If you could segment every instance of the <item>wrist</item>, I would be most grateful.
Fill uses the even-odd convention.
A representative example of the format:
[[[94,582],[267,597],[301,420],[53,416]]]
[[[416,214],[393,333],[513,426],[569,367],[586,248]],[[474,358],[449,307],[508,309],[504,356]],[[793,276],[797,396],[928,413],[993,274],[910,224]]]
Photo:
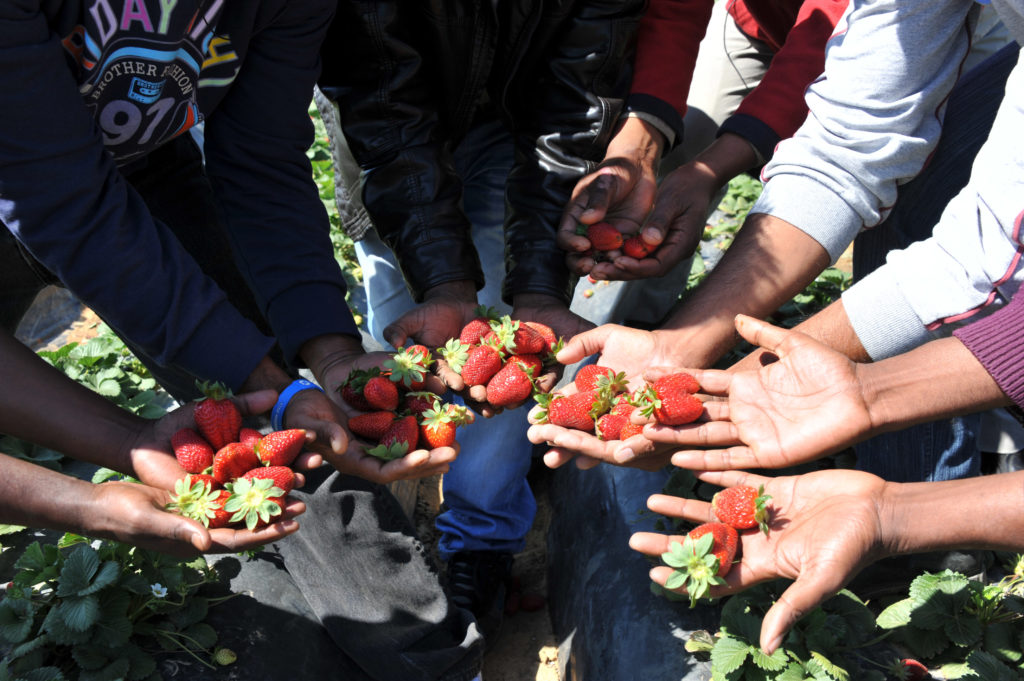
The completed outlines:
[[[710,177],[715,186],[715,192],[733,178],[755,166],[758,160],[754,151],[748,140],[733,133],[725,133],[718,137],[706,148],[695,157],[692,164],[701,168],[704,173]]]
[[[310,339],[301,346],[299,356],[314,375],[319,383],[323,385],[329,370],[339,364],[350,362],[356,358],[365,354],[361,341],[355,337],[343,334],[330,334]],[[290,378],[288,384],[292,383]]]
[[[459,280],[457,281],[445,282],[426,290],[423,297],[424,303],[437,299],[456,300],[454,301],[476,303],[476,285],[474,281],[468,280]]]
[[[288,405],[291,401],[298,393],[310,390],[315,390],[323,392],[322,388],[314,383],[305,379],[300,379],[295,380],[286,387],[280,394],[277,401],[271,411],[270,419],[272,429],[276,431],[285,429],[284,420]]]
[[[291,377],[279,366],[266,355],[247,378],[240,388],[239,392],[253,392],[264,389],[270,389],[279,392],[291,382]]]
[[[655,165],[661,158],[663,151],[667,144],[667,140],[663,132],[650,122],[637,116],[628,116],[621,120],[619,128],[609,143],[604,159],[620,157],[632,158],[636,163],[644,163],[651,166]]]

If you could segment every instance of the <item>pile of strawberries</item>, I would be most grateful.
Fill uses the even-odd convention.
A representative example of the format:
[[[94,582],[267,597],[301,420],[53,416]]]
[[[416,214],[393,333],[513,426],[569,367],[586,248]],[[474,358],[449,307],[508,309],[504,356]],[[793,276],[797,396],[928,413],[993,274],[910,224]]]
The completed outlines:
[[[478,316],[465,325],[457,339],[451,339],[438,351],[452,370],[459,374],[467,387],[486,386],[486,402],[495,407],[505,407],[521,403],[537,393],[535,381],[541,374],[545,366],[554,363],[554,355],[562,345],[550,327],[539,322],[512,320],[507,314],[498,318],[490,308],[478,308]]]
[[[397,459],[418,448],[432,449],[453,446],[457,427],[472,422],[474,416],[465,407],[441,402],[440,395],[422,390],[427,373],[433,362],[429,349],[422,345],[413,345],[400,351],[384,364],[384,369],[353,370],[339,389],[343,400],[361,413],[349,419],[348,426],[351,432],[375,444],[364,449],[369,454],[385,460]]]
[[[634,412],[664,425],[682,425],[697,420],[703,411],[703,403],[695,393],[699,390],[699,385],[694,377],[684,372],[669,374],[628,393],[626,374],[595,364],[582,367],[573,379],[577,393],[541,395],[535,396],[542,409],[534,415],[538,422],[545,422],[564,427],[593,433],[603,440],[624,440],[641,432],[643,425],[631,422]]]
[[[689,596],[692,608],[700,598],[706,597],[711,586],[725,584],[724,578],[732,568],[739,546],[739,532],[758,528],[767,536],[769,532],[769,514],[768,501],[772,498],[765,494],[763,486],[757,489],[747,485],[736,485],[716,493],[712,499],[711,506],[717,521],[704,523],[689,531],[682,544],[673,541],[671,550],[662,555],[663,562],[675,569],[666,584],[666,588],[675,589],[684,586]]]
[[[210,529],[236,525],[251,530],[268,524],[283,511],[286,496],[294,488],[295,478],[291,465],[304,446],[307,433],[301,429],[276,431],[264,435],[254,429],[242,427],[242,416],[221,384],[203,385],[206,396],[195,405],[194,416],[197,429],[183,428],[172,436],[171,442],[175,457],[188,474],[177,482],[168,509],[201,522]]]
[[[639,232],[628,236],[609,223],[605,222],[599,222],[589,226],[582,223],[577,223],[577,234],[585,237],[591,242],[591,249],[584,253],[597,260],[612,260],[620,253],[639,260],[651,254],[656,248],[646,243],[640,236]]]

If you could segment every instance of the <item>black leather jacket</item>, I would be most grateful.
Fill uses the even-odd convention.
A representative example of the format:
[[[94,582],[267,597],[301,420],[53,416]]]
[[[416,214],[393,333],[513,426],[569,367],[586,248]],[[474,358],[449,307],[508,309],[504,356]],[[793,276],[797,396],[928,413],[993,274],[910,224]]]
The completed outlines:
[[[506,264],[503,297],[508,303],[518,293],[544,293],[570,301],[574,282],[555,240],[557,225],[575,182],[599,163],[621,112],[630,84],[635,31],[646,0],[410,0],[358,1],[340,0],[337,15],[323,47],[322,91],[338,103],[344,132],[355,158],[364,170],[363,200],[382,239],[393,249],[414,298],[419,302],[427,289],[448,281],[473,280],[482,288],[485,277],[470,238],[470,225],[461,210],[461,185],[451,162],[451,152],[487,101],[514,136],[517,158],[508,180],[505,228]]]

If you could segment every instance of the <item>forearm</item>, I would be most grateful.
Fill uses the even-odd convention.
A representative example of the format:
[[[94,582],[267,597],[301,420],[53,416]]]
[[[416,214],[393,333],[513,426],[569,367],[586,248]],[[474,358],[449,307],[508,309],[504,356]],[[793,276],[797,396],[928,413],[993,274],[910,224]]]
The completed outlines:
[[[983,548],[997,550],[1020,551],[1024,546],[1024,497],[1024,472],[948,481],[923,483],[887,484],[883,492],[880,506],[882,511],[883,544],[890,554],[910,553],[958,548]]]
[[[735,344],[734,317],[740,313],[762,318],[770,314],[800,291],[830,264],[828,254],[818,242],[792,225],[769,215],[757,214],[749,217],[734,242],[708,277],[670,317],[659,333],[667,337],[681,366],[702,367],[710,366]]]
[[[958,338],[944,338],[930,342],[904,354],[873,363],[858,365],[857,371],[874,432],[901,429],[913,424],[932,421],[961,414],[977,412],[1011,403],[984,367]]]
[[[145,421],[66,377],[34,355],[29,349],[7,334],[0,334],[0,353],[5,359],[0,365],[0,431],[61,452],[69,456],[124,472],[130,472],[130,464],[125,457],[127,450],[126,443],[137,436]]]
[[[4,455],[0,455],[0,522],[43,529],[87,533],[99,523],[98,510],[93,502],[94,484]]]

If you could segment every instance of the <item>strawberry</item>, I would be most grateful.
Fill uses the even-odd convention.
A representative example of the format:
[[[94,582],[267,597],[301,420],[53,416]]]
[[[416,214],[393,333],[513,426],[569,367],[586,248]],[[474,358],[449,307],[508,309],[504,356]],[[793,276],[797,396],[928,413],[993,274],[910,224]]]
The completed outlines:
[[[170,503],[164,508],[193,519],[212,529],[227,526],[230,515],[223,510],[223,506],[230,494],[227,490],[216,489],[204,480],[193,480],[190,475],[176,481]]]
[[[623,427],[628,421],[628,417],[621,414],[610,413],[601,416],[596,422],[595,427],[595,434],[602,440],[616,440],[620,439],[620,434]]]
[[[212,468],[213,477],[222,484],[226,484],[236,478],[240,477],[250,470],[262,465],[255,452],[241,443],[233,442],[218,450],[214,457]]]
[[[769,533],[767,502],[772,498],[764,493],[764,487],[755,488],[747,485],[739,485],[724,489],[714,494],[711,504],[715,515],[718,520],[729,525],[738,530],[743,530],[758,527],[767,537]]]
[[[529,398],[534,389],[534,385],[530,375],[525,369],[525,364],[509,361],[486,383],[486,393],[487,401],[492,405],[502,407],[520,403]]]
[[[663,376],[656,381],[655,386],[662,387],[675,391],[693,393],[699,392],[700,388],[699,384],[693,376],[685,372],[679,372]]]
[[[593,248],[599,251],[610,251],[619,249],[623,243],[623,234],[616,228],[612,225],[606,222],[601,222],[588,226],[581,225],[583,233],[590,242]]]
[[[240,431],[238,441],[242,444],[251,448],[264,436],[258,430],[243,427]]]
[[[403,397],[404,408],[410,412],[417,415],[435,407],[440,400],[440,396],[435,393],[422,391],[407,392]]]
[[[393,411],[397,408],[399,400],[399,394],[396,385],[388,378],[381,375],[371,377],[367,380],[363,388],[363,396],[369,404],[373,410],[382,410]]]
[[[619,440],[626,440],[629,438],[642,433],[643,429],[643,424],[636,424],[628,420],[621,428],[619,435]]]
[[[448,405],[442,407],[439,403],[436,408],[429,409],[421,415],[420,428],[420,441],[426,449],[435,449],[441,447],[452,447],[456,442],[456,427],[472,420],[468,415],[468,411],[464,406]]]
[[[636,408],[630,401],[628,397],[624,395],[620,395],[615,400],[610,413],[624,415],[628,419]]]
[[[600,391],[588,391],[569,395],[559,394],[546,395],[540,394],[536,396],[538,403],[545,409],[538,415],[542,422],[546,421],[558,426],[593,432],[595,427],[595,419],[607,412],[609,403],[607,397],[603,396]]]
[[[251,479],[242,477],[231,484],[230,495],[224,505],[224,510],[232,514],[230,522],[244,522],[246,529],[251,530],[269,523],[271,518],[280,515],[283,509],[284,490],[276,486],[272,478],[261,478]]]
[[[735,529],[723,523],[710,522],[698,526],[689,532],[682,543],[673,542],[669,551],[662,555],[663,561],[675,570],[666,583],[666,588],[673,589],[684,587],[689,595],[691,607],[695,606],[697,601],[707,595],[711,586],[725,585],[724,576],[730,571],[738,546],[739,537]]]
[[[506,360],[506,364],[517,362],[524,364],[524,370],[529,374],[531,378],[537,378],[541,373],[543,369],[543,363],[539,355],[535,354],[513,354]]]
[[[275,487],[282,489],[285,495],[291,492],[295,484],[295,473],[291,468],[285,465],[270,465],[272,466],[261,467],[250,470],[242,477],[249,480],[262,479],[268,479],[272,480]]]
[[[472,345],[465,344],[456,339],[449,339],[443,348],[438,348],[438,351],[442,358],[449,366],[453,372],[460,373],[468,358],[468,353]]]
[[[648,385],[639,398],[642,404],[642,414],[646,417],[653,416],[658,423],[669,425],[682,425],[697,420],[703,411],[703,404],[700,399],[687,389],[690,384],[686,379],[693,379],[687,374],[674,374],[660,378],[652,385]]]
[[[194,418],[199,431],[211,446],[216,450],[221,448],[229,443],[236,442],[241,428],[242,418],[237,408],[229,398],[230,392],[221,383],[200,383],[199,387],[206,397],[199,399],[194,408]]]
[[[406,389],[418,390],[423,386],[429,367],[433,362],[429,351],[424,345],[413,345],[393,355],[391,359],[384,362],[384,367],[389,370],[391,380],[397,383],[401,383]]]
[[[480,306],[476,308],[477,316],[465,325],[461,331],[458,339],[461,344],[473,346],[480,343],[484,335],[491,331],[490,322],[498,316],[494,309],[489,307]]]
[[[201,482],[209,486],[210,491],[211,490],[221,489],[222,484],[211,475],[204,473],[190,473],[183,478],[189,486],[190,486],[197,482]]]
[[[627,383],[625,374],[606,367],[594,364],[582,366],[574,378],[574,383],[578,391],[596,390],[606,386],[615,394],[623,392],[626,388]]]
[[[654,248],[648,244],[638,235],[634,235],[625,239],[622,245],[621,249],[624,254],[635,259],[642,259],[652,252]]]
[[[254,452],[263,464],[269,466],[290,466],[295,459],[302,450],[306,441],[306,431],[302,429],[288,429],[269,433],[261,438],[254,447]]]
[[[923,681],[933,678],[927,666],[914,659],[906,658],[894,660],[888,669],[889,675],[893,678],[899,681]]]
[[[396,418],[396,413],[389,411],[377,411],[375,412],[369,412],[357,415],[348,420],[348,425],[350,431],[359,436],[371,440],[378,443],[390,425]]]
[[[470,348],[465,364],[461,368],[461,376],[467,386],[484,385],[502,368],[502,356],[494,346],[486,344]]]
[[[372,411],[373,408],[363,395],[363,389],[368,379],[379,374],[379,369],[367,370],[353,369],[349,374],[345,381],[338,389],[343,400],[355,409],[361,411]]]
[[[420,433],[416,417],[410,415],[396,419],[392,422],[381,437],[379,445],[367,450],[367,454],[386,460],[398,459],[416,448]]]
[[[174,433],[171,439],[171,444],[177,461],[187,473],[200,473],[212,465],[214,454],[214,449],[207,441],[194,430],[190,428],[183,428]]]
[[[544,342],[544,346],[541,353],[551,353],[557,342],[557,338],[552,328],[545,324],[533,321],[522,321],[522,325],[530,327],[540,334]]]

